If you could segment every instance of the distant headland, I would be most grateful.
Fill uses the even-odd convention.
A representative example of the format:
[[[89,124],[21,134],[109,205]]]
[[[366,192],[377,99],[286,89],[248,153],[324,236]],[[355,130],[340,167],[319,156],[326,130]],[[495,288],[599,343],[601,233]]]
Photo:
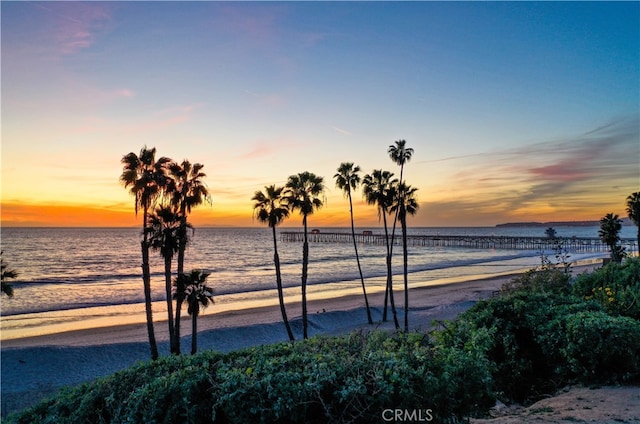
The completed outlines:
[[[518,222],[497,224],[496,227],[594,227],[598,227],[600,224],[600,222],[596,220],[592,221],[563,221],[541,222]],[[623,217],[625,218],[621,218],[623,227],[624,226],[634,225],[629,218]]]

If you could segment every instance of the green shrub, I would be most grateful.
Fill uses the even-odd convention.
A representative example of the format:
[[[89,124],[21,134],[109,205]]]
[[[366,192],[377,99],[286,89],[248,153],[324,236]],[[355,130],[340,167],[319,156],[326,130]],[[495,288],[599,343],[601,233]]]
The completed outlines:
[[[494,399],[490,391],[491,375],[481,333],[470,338],[476,341],[460,348],[430,341],[424,334],[400,334],[391,336],[381,332],[357,333],[341,337],[316,337],[303,342],[268,345],[225,354],[206,352],[190,357],[169,357],[139,365],[111,376],[61,392],[58,396],[16,416],[10,417],[9,422],[25,423],[128,422],[163,423],[238,422],[275,422],[290,423],[351,422],[355,423],[378,422],[384,409],[431,409],[435,420],[439,422],[460,420],[467,416],[481,413],[493,405]]]
[[[571,286],[570,281],[571,277],[570,273],[564,271],[559,269],[545,266],[541,268],[532,269],[516,277],[502,287],[502,292],[511,293],[518,291],[523,291],[529,293],[549,293],[568,294],[571,290]]]
[[[107,377],[73,387],[62,389],[56,397],[42,402],[34,407],[9,418],[9,422],[24,423],[69,423],[88,422],[92,423],[137,422],[173,423],[178,422],[210,422],[210,419],[198,419],[199,415],[210,415],[207,407],[206,414],[201,410],[201,402],[210,386],[206,369],[207,364],[220,359],[223,355],[215,352],[207,352],[200,356],[162,357],[153,362],[142,363]]]
[[[638,317],[640,260],[628,259],[623,265],[611,264],[589,275],[579,276],[569,295],[566,274],[549,269],[520,276],[503,296],[480,302],[431,337],[417,333],[389,335],[383,332],[357,333],[340,337],[316,337],[302,342],[267,345],[224,354],[208,351],[194,356],[164,357],[154,362],[142,363],[114,375],[62,391],[55,397],[7,419],[16,423],[138,423],[210,423],[263,422],[296,423],[347,422],[356,423],[379,422],[384,409],[431,410],[435,422],[455,422],[469,416],[480,415],[494,404],[496,392],[506,399],[521,402],[536,399],[568,383],[603,384],[640,381],[640,322],[629,317]],[[616,301],[604,301],[593,293],[597,292]]]
[[[573,296],[550,293],[529,292],[519,290],[511,294],[480,302],[459,317],[447,331],[451,333],[444,338],[442,342],[451,343],[455,340],[464,340],[465,334],[475,333],[484,329],[489,338],[487,353],[487,357],[493,364],[493,376],[496,391],[506,400],[522,402],[539,398],[543,394],[551,393],[569,381],[571,375],[563,349],[566,345],[566,318],[578,312],[598,311],[600,307],[594,302],[581,301]]]
[[[609,384],[636,382],[640,379],[640,322],[627,317],[615,317],[602,312],[581,312],[568,316],[566,325],[567,345],[564,351],[571,370],[578,377],[581,382]]]
[[[460,418],[492,406],[493,399],[488,392],[490,377],[486,359],[481,352],[457,350],[430,344],[428,338],[421,334],[401,334],[391,337],[383,333],[361,334],[356,333],[348,337],[334,338],[317,337],[304,343],[252,349],[258,360],[253,360],[248,356],[239,357],[240,361],[218,372],[215,384],[221,393],[214,406],[216,417],[235,422],[379,422],[383,409],[432,409],[435,417],[441,419],[452,416]],[[264,349],[286,349],[285,355],[264,354]]]
[[[629,257],[621,264],[612,262],[590,273],[579,275],[573,287],[573,293],[577,296],[587,299],[593,299],[600,303],[607,312],[611,314],[631,317],[640,321],[640,257]]]

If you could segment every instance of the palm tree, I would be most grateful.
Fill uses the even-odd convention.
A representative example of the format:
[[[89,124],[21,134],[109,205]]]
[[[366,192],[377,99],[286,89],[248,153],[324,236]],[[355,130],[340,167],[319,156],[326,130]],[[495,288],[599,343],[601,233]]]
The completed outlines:
[[[359,174],[360,170],[360,167],[349,162],[345,162],[340,164],[334,177],[336,181],[336,186],[342,190],[349,201],[351,226],[352,235],[357,264],[364,296],[368,322],[369,324],[373,324],[368,300],[359,257],[356,240],[355,233],[353,209],[351,190],[355,190],[361,182]]]
[[[305,340],[308,336],[308,324],[306,294],[309,252],[308,243],[308,233],[307,218],[316,210],[323,206],[323,202],[320,198],[324,193],[325,188],[323,182],[323,178],[306,171],[295,175],[291,175],[287,181],[285,197],[287,203],[292,210],[298,210],[303,218],[304,237],[303,242],[303,257],[301,282],[302,298],[302,309],[303,337]]]
[[[1,272],[0,277],[1,292],[5,294],[10,298],[14,296],[14,292],[13,287],[6,280],[17,278],[18,274],[15,270],[11,270],[7,269],[8,265],[4,262],[4,258],[1,256],[5,253],[2,251],[0,251],[0,264]]]
[[[187,160],[183,160],[182,164],[174,163],[169,164],[169,170],[173,183],[173,189],[171,193],[171,202],[180,217],[180,224],[184,233],[187,227],[187,215],[191,212],[192,208],[206,202],[211,204],[211,198],[207,188],[202,179],[207,176],[202,170],[204,165],[198,163],[192,164]],[[179,275],[184,272],[184,257],[186,245],[182,245],[178,253],[177,271]]]
[[[192,270],[190,274],[182,274],[185,281],[184,294],[178,295],[176,290],[176,295],[182,297],[187,301],[189,314],[192,318],[192,332],[191,355],[197,353],[197,319],[201,309],[206,308],[210,303],[214,303],[213,298],[214,290],[210,287],[206,285],[206,279],[211,274],[197,270]]]
[[[172,261],[174,256],[179,250],[184,241],[180,238],[181,222],[180,216],[167,206],[162,206],[157,208],[154,214],[150,215],[149,220],[149,224],[146,230],[150,235],[149,241],[151,246],[154,250],[159,251],[164,260],[166,297],[168,318],[169,335],[171,348],[175,347],[175,333],[171,291],[171,275]],[[170,352],[175,353],[173,349]]]
[[[545,231],[545,236],[546,234],[547,238],[552,240],[557,238],[557,231],[552,227],[548,227]]]
[[[279,257],[277,246],[276,226],[289,216],[289,210],[282,195],[284,188],[271,185],[265,187],[266,194],[261,191],[256,191],[253,197],[255,215],[260,223],[267,223],[272,230],[274,250],[274,261],[276,273],[276,279],[278,295],[282,317],[288,336],[291,341],[295,339],[288,320],[285,307]]]
[[[403,139],[395,141],[395,145],[390,145],[388,149],[388,153],[393,162],[400,166],[400,178],[399,182],[402,183],[403,181],[403,169],[406,162],[410,161],[414,152],[414,148],[406,148],[406,140]]]
[[[178,214],[180,218],[180,224],[179,237],[181,240],[178,252],[177,263],[177,274],[180,275],[184,272],[184,264],[185,252],[188,241],[187,229],[189,225],[187,222],[187,216],[191,211],[192,208],[205,202],[211,203],[211,199],[206,186],[201,179],[207,175],[201,171],[204,165],[198,163],[192,164],[186,159],[180,164],[174,162],[169,165],[169,171],[172,178],[171,197],[171,203]],[[175,323],[175,331],[174,344],[171,348],[173,353],[180,354],[181,311],[183,300],[176,300]]]
[[[384,225],[386,244],[387,286],[386,287],[383,314],[383,321],[387,320],[387,303],[390,302],[395,326],[399,329],[399,324],[396,312],[392,284],[391,249],[386,216],[389,212],[393,197],[393,186],[397,183],[397,179],[392,179],[393,173],[381,170],[375,170],[370,174],[365,175],[363,182],[363,194],[368,204],[377,206],[378,210],[378,218],[382,217]]]
[[[400,166],[400,174],[399,183],[403,183],[403,172],[405,163],[410,161],[415,149],[406,147],[406,140],[402,139],[395,141],[395,145],[390,145],[388,149],[388,153],[392,161],[396,164]],[[392,240],[391,245],[393,249],[393,242],[395,235],[396,224],[398,219],[398,212],[397,210],[394,219],[391,241]]]
[[[622,226],[622,222],[617,214],[609,213],[600,219],[600,225],[599,236],[602,241],[610,247],[611,259],[615,262],[621,262],[624,255],[624,248],[617,243],[620,241],[619,233]]]
[[[635,192],[627,197],[626,202],[626,211],[628,215],[632,222],[636,225],[638,229],[637,236],[638,248],[640,253],[640,192]]]
[[[135,196],[135,214],[142,208],[143,214],[143,238],[141,242],[142,262],[142,275],[148,336],[152,359],[157,359],[158,353],[153,324],[151,300],[148,235],[146,231],[148,212],[162,192],[163,187],[167,182],[165,171],[166,164],[170,162],[169,158],[162,157],[157,162],[155,158],[156,148],[147,149],[145,145],[138,156],[132,152],[124,156],[121,160],[123,171],[120,177],[120,181],[126,189],[130,187],[130,193]]]
[[[391,212],[396,212],[402,228],[403,254],[404,291],[404,331],[408,332],[408,283],[408,260],[407,237],[407,214],[411,215],[415,215],[419,207],[415,194],[418,189],[407,185],[404,183],[399,183],[397,187],[395,203],[390,208]]]

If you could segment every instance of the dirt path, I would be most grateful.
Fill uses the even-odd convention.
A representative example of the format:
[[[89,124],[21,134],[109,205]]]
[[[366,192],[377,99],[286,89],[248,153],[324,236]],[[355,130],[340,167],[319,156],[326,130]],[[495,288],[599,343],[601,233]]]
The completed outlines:
[[[550,423],[640,423],[640,386],[625,386],[623,387],[606,387],[592,388],[576,387],[566,388],[554,396],[540,401],[526,408],[515,406],[508,407],[503,405],[490,411],[495,418],[487,419],[472,419],[471,424],[495,424]]]

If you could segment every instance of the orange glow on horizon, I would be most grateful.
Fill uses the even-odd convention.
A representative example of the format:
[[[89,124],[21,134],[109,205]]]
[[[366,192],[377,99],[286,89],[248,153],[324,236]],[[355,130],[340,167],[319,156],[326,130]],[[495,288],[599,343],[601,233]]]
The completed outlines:
[[[88,205],[42,204],[13,203],[2,203],[2,213],[1,226],[8,227],[134,227],[141,225],[141,214],[135,215],[133,208],[127,209],[104,208]],[[521,209],[498,214],[484,214],[479,211],[475,216],[467,211],[457,211],[438,209],[438,205],[423,204],[421,209],[424,213],[410,218],[409,225],[416,227],[430,227],[491,226],[505,222],[596,221],[607,212],[614,212],[623,217],[627,216],[621,208],[602,209],[597,211],[582,209],[560,211],[547,207]],[[253,218],[251,208],[215,207],[195,208],[190,216],[190,220],[195,227],[236,226],[234,227],[258,227],[265,226]],[[309,227],[350,227],[349,211],[341,207],[340,210],[322,209],[309,216]],[[382,225],[378,220],[376,209],[367,205],[355,215],[355,223],[357,227],[378,227]],[[298,213],[293,213],[280,227],[300,227],[302,219]]]
[[[132,210],[127,211],[80,205],[2,203],[2,210],[1,225],[9,227],[28,227],[32,226],[39,227],[128,227],[137,226],[139,221]]]

